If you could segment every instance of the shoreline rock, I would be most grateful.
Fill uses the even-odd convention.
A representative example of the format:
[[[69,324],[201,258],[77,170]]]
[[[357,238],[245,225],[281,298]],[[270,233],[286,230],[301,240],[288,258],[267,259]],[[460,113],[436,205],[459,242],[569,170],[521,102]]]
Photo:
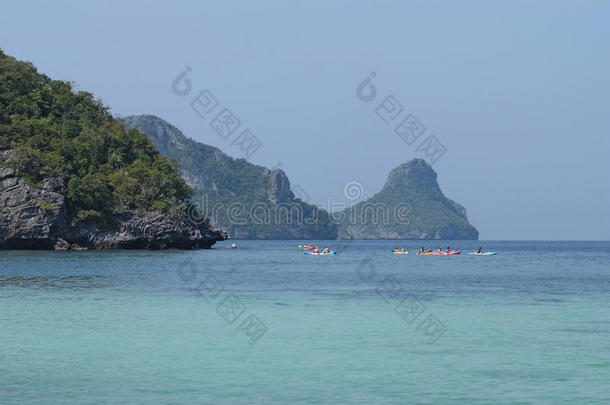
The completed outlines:
[[[155,250],[175,248],[180,249],[194,249],[209,248],[217,242],[227,239],[228,235],[223,231],[210,229],[203,225],[198,225],[189,220],[185,215],[179,218],[171,217],[155,212],[139,211],[127,211],[114,214],[110,219],[111,225],[100,225],[98,220],[90,219],[81,221],[77,227],[70,229],[66,235],[67,240],[80,246],[98,250],[119,249],[138,249]]]

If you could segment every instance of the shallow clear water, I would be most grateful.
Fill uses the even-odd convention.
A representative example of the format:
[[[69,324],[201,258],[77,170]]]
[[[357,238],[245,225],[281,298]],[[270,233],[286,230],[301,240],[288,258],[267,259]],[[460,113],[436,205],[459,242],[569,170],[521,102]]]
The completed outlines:
[[[231,251],[222,245],[208,251],[32,252],[0,252],[0,403],[5,404],[119,404],[296,403],[609,403],[610,391],[610,242],[432,242],[469,252],[480,245],[499,252],[497,256],[479,257],[464,254],[445,257],[390,254],[390,249],[399,245],[414,253],[424,242],[404,241],[330,242],[329,247],[340,250],[337,256],[303,256],[294,241],[237,241],[239,248]]]

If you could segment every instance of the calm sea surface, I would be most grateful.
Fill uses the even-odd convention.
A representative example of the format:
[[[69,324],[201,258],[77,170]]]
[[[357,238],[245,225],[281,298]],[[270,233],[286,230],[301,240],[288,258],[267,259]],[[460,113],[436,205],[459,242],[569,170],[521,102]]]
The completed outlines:
[[[222,243],[212,250],[192,251],[47,252],[0,251],[0,404],[132,404],[401,403],[524,404],[528,403],[607,404],[610,400],[610,242],[458,242],[377,241],[329,242],[329,247],[340,252],[335,256],[305,256],[294,241],[236,241],[238,249],[225,249]],[[415,256],[418,247],[448,246],[464,251],[460,256]],[[497,256],[481,257],[464,254],[480,246],[499,252]],[[406,246],[410,255],[392,255],[389,249]]]

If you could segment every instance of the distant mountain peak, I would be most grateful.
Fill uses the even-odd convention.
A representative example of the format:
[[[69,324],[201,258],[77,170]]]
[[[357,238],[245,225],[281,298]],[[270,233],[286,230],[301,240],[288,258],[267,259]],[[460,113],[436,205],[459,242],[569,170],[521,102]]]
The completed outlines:
[[[436,173],[428,163],[423,159],[415,158],[394,168],[390,173],[400,174],[407,175],[433,175],[436,179]]]
[[[345,221],[339,225],[339,236],[343,238],[370,239],[478,239],[478,231],[468,222],[465,208],[444,196],[437,181],[437,174],[428,163],[421,159],[413,159],[391,170],[386,182],[380,191],[369,199],[346,210]],[[385,217],[373,217],[380,214],[380,209],[386,209]]]
[[[421,159],[413,159],[408,162],[402,164],[390,171],[388,178],[384,187],[396,183],[402,183],[406,186],[417,186],[438,187],[437,180],[437,174],[425,160]]]

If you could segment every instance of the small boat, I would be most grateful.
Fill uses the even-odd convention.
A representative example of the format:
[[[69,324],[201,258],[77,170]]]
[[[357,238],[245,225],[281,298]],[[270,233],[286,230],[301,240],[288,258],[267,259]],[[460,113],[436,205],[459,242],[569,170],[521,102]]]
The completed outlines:
[[[401,254],[407,254],[410,252],[406,251],[401,251],[399,252],[393,252],[393,254],[398,254],[396,255]]]
[[[236,244],[234,243],[233,243],[229,245],[226,245],[226,248],[229,249],[233,249],[237,248]]]
[[[479,253],[477,252],[473,252],[469,253],[470,255],[487,256],[496,255],[497,253],[498,252],[493,252],[487,251],[489,252],[483,252]]]
[[[325,253],[321,252],[317,253],[310,251],[304,251],[303,253],[307,255],[335,255],[336,253],[336,251],[332,251]]]

